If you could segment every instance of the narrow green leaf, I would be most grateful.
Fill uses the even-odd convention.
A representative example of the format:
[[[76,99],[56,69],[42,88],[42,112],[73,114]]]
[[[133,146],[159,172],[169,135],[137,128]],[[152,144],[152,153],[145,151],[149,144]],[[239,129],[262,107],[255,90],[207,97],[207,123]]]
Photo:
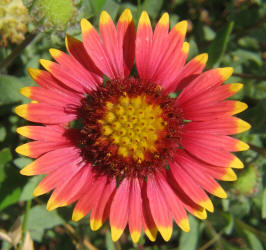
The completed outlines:
[[[6,136],[6,130],[4,126],[0,125],[0,142],[3,142],[5,140]]]
[[[207,68],[216,67],[218,66],[221,59],[226,49],[228,41],[229,41],[229,37],[232,31],[234,26],[234,22],[232,21],[228,24],[221,30],[216,34],[215,38],[211,44],[208,51],[209,57],[207,65]]]
[[[266,217],[266,187],[265,187],[263,192],[262,203],[262,218],[265,219]]]
[[[110,230],[108,230],[106,234],[105,242],[106,248],[108,250],[114,250],[116,249],[113,240],[112,242]]]
[[[189,216],[190,228],[190,232],[182,232],[181,234],[179,246],[178,250],[192,250],[197,249],[198,240],[199,236],[199,224],[198,220],[191,216]]]
[[[262,250],[264,249],[260,241],[256,236],[256,235],[249,231],[245,230],[244,233],[245,231],[246,236],[251,248],[249,249],[256,250]]]

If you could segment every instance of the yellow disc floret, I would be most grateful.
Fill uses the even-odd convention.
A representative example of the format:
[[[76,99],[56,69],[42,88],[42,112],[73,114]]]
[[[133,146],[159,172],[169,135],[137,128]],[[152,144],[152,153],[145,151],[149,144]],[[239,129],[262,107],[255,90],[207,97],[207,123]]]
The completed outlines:
[[[149,103],[149,102],[144,94],[136,97],[129,97],[125,92],[116,103],[107,102],[105,106],[105,113],[102,119],[98,121],[101,125],[101,131],[103,136],[118,147],[117,154],[126,158],[131,157],[140,164],[144,159],[146,151],[152,153],[156,151],[156,142],[160,133],[164,128],[166,124],[162,117],[162,110],[159,105]]]

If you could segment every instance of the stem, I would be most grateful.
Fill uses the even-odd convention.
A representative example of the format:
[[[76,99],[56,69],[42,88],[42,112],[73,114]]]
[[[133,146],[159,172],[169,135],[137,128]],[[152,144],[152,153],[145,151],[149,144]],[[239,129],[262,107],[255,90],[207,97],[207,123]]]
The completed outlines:
[[[19,56],[24,49],[29,45],[36,36],[37,34],[33,32],[34,33],[30,33],[23,42],[16,47],[11,53],[11,54],[6,57],[0,64],[0,73],[1,71],[1,70],[7,67],[12,63],[15,58]]]
[[[239,219],[237,218],[235,218],[235,221],[236,223],[242,230],[245,229],[253,233],[262,241],[263,241],[264,244],[266,244],[266,234],[264,232],[260,231],[257,229],[245,223]]]
[[[211,244],[215,244],[217,249],[221,250],[225,250],[224,249],[222,245],[220,240],[221,240],[223,232],[223,230],[217,234],[217,233],[213,227],[212,226],[210,222],[206,221],[207,222],[204,222],[206,226],[206,230],[208,234],[209,234],[211,238],[212,236],[211,243]]]
[[[20,243],[18,247],[18,250],[21,250],[23,246],[25,238],[27,231],[27,225],[29,214],[31,207],[32,200],[31,199],[27,201],[26,208],[24,215],[22,226],[22,235],[20,241]]]
[[[262,76],[256,75],[248,74],[234,73],[233,76],[242,77],[240,78],[249,79],[264,80],[266,80],[266,76]]]
[[[211,246],[217,241],[219,240],[223,233],[223,230],[222,230],[217,234],[209,241],[197,250],[203,250],[207,249]]]

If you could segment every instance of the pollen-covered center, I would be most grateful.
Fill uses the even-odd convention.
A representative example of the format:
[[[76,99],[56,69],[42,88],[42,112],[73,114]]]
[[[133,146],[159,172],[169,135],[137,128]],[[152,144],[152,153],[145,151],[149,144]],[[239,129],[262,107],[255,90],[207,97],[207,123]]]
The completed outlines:
[[[129,97],[125,91],[117,102],[113,103],[108,101],[105,106],[106,110],[102,119],[98,121],[101,125],[101,132],[109,141],[118,146],[117,154],[124,157],[131,157],[140,164],[144,160],[146,151],[152,153],[157,151],[156,143],[161,132],[165,126],[166,123],[161,116],[163,111],[159,105],[155,105],[148,102],[145,94],[134,97]]]
[[[122,178],[129,176],[136,176],[145,178],[150,174],[155,172],[161,168],[167,168],[169,159],[171,161],[176,151],[180,146],[180,137],[184,123],[182,113],[176,105],[175,99],[169,97],[167,93],[158,85],[148,81],[134,78],[120,79],[107,81],[97,87],[97,89],[92,91],[82,100],[82,104],[79,115],[80,127],[79,131],[80,135],[77,144],[80,148],[81,154],[84,160],[93,167],[98,174],[105,174]]]

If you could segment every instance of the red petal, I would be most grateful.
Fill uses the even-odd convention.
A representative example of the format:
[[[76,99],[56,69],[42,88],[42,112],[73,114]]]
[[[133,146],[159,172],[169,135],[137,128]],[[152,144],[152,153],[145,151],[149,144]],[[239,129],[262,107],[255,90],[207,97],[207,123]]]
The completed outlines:
[[[147,196],[149,200],[149,203],[153,219],[158,229],[165,241],[171,240],[170,239],[172,232],[172,221],[169,210],[166,203],[164,196],[159,187],[153,175],[148,176],[147,185]]]
[[[64,148],[60,148],[49,152],[43,155],[39,158],[33,162],[28,165],[20,171],[21,174],[26,175],[32,175],[45,174],[50,172],[58,168],[60,168],[67,164],[68,162],[77,163],[81,161],[81,158],[79,157],[79,153],[77,149],[73,147],[68,147]]]
[[[15,112],[20,116],[30,121],[40,123],[52,124],[56,124],[65,123],[74,120],[76,117],[75,111],[76,107],[68,106],[70,107],[65,107],[65,108],[53,105],[41,103],[32,103],[28,104],[23,104],[15,108]]]
[[[114,196],[114,198],[111,205],[110,216],[111,233],[113,241],[117,241],[119,239],[123,232],[126,226],[128,220],[129,208],[129,204],[130,184],[128,180],[129,179],[124,179],[120,184]]]
[[[135,243],[139,241],[141,230],[143,217],[142,208],[142,204],[141,191],[139,182],[137,178],[135,178],[130,181],[130,191],[129,210],[129,216],[128,221],[130,234],[133,241]]]
[[[126,78],[129,75],[134,62],[135,50],[135,43],[136,35],[134,23],[132,16],[132,15],[129,9],[125,9],[121,15],[118,21],[117,26],[117,30],[118,40],[119,46],[123,48],[124,68],[124,74]]]

